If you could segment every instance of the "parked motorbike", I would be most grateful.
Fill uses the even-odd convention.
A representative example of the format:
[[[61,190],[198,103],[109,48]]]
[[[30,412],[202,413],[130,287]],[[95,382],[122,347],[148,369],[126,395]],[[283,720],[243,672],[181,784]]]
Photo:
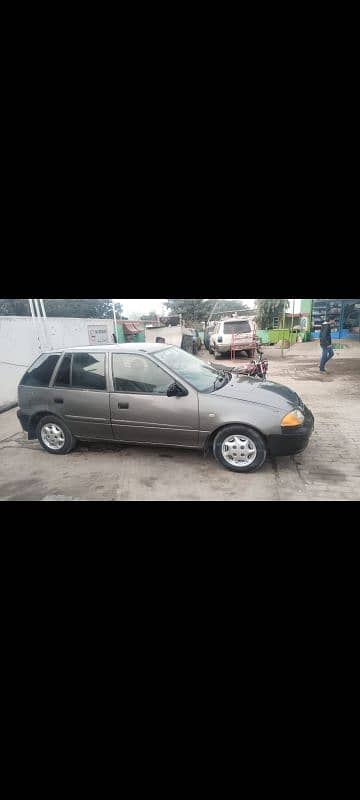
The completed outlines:
[[[218,362],[210,362],[208,363],[218,371],[224,373],[230,373],[233,375],[243,375],[256,378],[265,381],[267,376],[269,364],[268,359],[264,357],[263,351],[258,348],[257,349],[258,358],[252,360],[250,364],[245,367],[221,367]]]

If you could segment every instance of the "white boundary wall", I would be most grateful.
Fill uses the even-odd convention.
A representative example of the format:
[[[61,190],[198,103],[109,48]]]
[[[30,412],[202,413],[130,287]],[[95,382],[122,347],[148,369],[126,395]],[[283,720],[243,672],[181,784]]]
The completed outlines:
[[[44,321],[37,318],[35,324],[32,317],[16,316],[0,316],[0,408],[17,402],[17,390],[18,384],[27,368],[41,353],[45,351],[97,344],[113,342],[114,323],[112,319],[76,318],[56,318],[48,317],[45,321],[48,342],[41,341],[38,334],[41,322],[44,328]]]

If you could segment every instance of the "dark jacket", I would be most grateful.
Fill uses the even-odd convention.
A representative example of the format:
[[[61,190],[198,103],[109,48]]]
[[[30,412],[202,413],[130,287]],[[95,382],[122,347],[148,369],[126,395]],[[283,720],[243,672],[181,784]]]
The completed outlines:
[[[332,342],[331,335],[331,328],[329,324],[323,324],[321,328],[320,337],[320,343],[321,347],[327,347],[331,346]]]

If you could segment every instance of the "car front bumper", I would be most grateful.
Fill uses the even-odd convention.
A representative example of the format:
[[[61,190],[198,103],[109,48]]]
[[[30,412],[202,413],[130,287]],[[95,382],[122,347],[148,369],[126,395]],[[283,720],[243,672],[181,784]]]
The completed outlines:
[[[289,428],[284,428],[280,435],[273,435],[268,438],[268,449],[270,456],[281,456],[292,455],[301,452],[306,449],[314,429],[315,420],[311,411],[305,405],[304,410],[305,419],[304,424],[297,429]]]

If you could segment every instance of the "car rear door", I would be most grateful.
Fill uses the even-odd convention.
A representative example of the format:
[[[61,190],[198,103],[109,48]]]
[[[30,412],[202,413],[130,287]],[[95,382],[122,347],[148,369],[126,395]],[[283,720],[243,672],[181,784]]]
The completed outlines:
[[[52,394],[52,403],[54,412],[65,420],[74,435],[86,439],[113,439],[110,415],[109,391],[106,364],[107,358],[107,352],[69,352],[64,354],[53,379]]]
[[[235,343],[239,345],[250,346],[254,338],[254,333],[256,333],[252,331],[251,325],[249,321],[238,321],[234,320],[234,322],[228,322],[224,323],[224,333],[226,337],[226,341],[232,342],[234,336]]]
[[[187,395],[180,397],[167,397],[168,386],[174,383],[174,377],[146,355],[127,353],[114,353],[111,357],[111,368],[112,388],[110,400],[111,421],[115,440],[129,442],[162,444],[195,447],[199,442],[199,416],[198,395],[196,391],[187,387]]]

